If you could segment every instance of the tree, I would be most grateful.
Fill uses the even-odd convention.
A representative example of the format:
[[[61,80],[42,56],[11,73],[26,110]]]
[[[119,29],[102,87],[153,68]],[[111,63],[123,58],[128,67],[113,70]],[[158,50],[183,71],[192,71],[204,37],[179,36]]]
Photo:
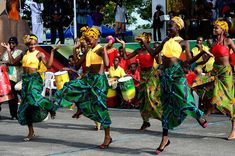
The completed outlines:
[[[127,9],[128,19],[129,23],[136,23],[137,21],[136,17],[132,17],[131,14],[131,13],[135,11],[140,14],[140,17],[145,20],[151,21],[151,15],[152,17],[151,10],[151,0],[123,0],[124,4]],[[89,0],[90,4],[91,10],[95,10],[95,8],[98,4],[99,5],[102,7],[101,12],[103,12],[104,16],[104,22],[102,23],[112,25],[115,21],[114,17],[115,17],[114,9],[115,9],[116,4],[117,0]],[[30,10],[29,8],[25,3],[26,0],[21,0],[21,7],[23,10],[23,19],[30,20]],[[39,0],[37,1],[43,2],[44,6],[45,6],[44,13],[43,12],[44,19],[48,19],[45,17],[48,16],[48,10],[46,9],[49,4],[50,0]],[[68,9],[69,11],[69,15],[73,16],[73,0],[61,0],[67,3],[70,9]]]

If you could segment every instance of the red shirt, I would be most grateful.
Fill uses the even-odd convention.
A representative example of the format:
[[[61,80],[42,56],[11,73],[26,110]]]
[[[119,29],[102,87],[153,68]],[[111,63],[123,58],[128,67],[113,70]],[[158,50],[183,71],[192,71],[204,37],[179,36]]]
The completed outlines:
[[[197,76],[193,71],[189,71],[186,75],[185,73],[185,76],[190,87],[191,85],[192,87],[193,82]]]
[[[112,48],[107,51],[109,59],[109,67],[114,66],[114,65],[113,61],[116,56],[119,56],[119,53],[117,49],[113,48]]]
[[[140,53],[140,54],[137,55],[136,59],[140,60],[139,61],[140,68],[149,68],[153,67],[154,59],[149,53],[145,54]]]

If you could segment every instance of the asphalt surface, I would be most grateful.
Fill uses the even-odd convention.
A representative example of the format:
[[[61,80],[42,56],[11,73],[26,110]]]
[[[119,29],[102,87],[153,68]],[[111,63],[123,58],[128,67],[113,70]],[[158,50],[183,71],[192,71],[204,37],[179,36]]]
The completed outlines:
[[[151,126],[145,131],[138,130],[143,123],[138,110],[116,109],[110,109],[110,113],[112,121],[111,130],[111,135],[113,139],[113,143],[105,150],[100,150],[97,146],[103,142],[104,132],[103,130],[97,131],[95,129],[94,122],[83,116],[78,119],[70,118],[76,110],[60,109],[57,113],[56,120],[49,119],[46,121],[40,123],[34,124],[36,136],[29,142],[22,141],[27,134],[27,127],[19,125],[16,120],[10,120],[9,110],[7,105],[3,103],[2,107],[0,123],[0,156],[118,156],[128,156],[132,155],[147,156],[155,155],[154,152],[161,140],[161,122],[157,120],[151,119]],[[231,128],[230,122],[226,116],[214,114],[208,117],[209,125],[205,130],[197,123],[195,119],[188,117],[183,124],[178,127],[173,131],[170,131],[170,135],[171,144],[160,154],[164,156],[235,156],[235,141],[230,141],[226,140]]]

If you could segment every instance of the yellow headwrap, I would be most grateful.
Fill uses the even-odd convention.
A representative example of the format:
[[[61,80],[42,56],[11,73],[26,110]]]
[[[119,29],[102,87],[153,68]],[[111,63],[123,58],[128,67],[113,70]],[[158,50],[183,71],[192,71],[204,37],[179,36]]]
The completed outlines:
[[[171,19],[173,21],[179,26],[180,30],[184,28],[184,22],[180,17],[176,16]]]
[[[38,41],[38,40],[37,36],[33,35],[25,35],[23,38],[24,43],[27,44],[32,40],[30,39],[33,39],[37,41]]]
[[[93,27],[91,28],[90,28],[85,32],[85,36],[93,37],[94,39],[98,39],[100,36],[100,32],[97,28]]]
[[[137,37],[143,38],[148,42],[152,41],[151,40],[152,33],[151,35],[151,33],[143,32],[142,35],[141,35]],[[138,39],[137,41],[139,42]]]
[[[80,42],[87,42],[85,40],[85,36],[86,30],[87,32],[89,28],[87,26],[85,27],[85,26],[80,29],[80,31],[81,35],[82,34],[80,38]]]
[[[226,33],[228,33],[228,28],[229,30],[228,23],[226,21],[217,19],[214,23],[214,25],[218,25],[219,26],[224,30],[225,30]]]

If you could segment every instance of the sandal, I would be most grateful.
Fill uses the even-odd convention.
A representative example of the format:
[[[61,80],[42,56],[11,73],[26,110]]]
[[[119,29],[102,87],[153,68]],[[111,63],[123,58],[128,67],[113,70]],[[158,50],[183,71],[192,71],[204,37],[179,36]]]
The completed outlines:
[[[34,136],[35,138],[35,134],[33,134],[31,138],[29,137],[24,138],[23,140],[26,142],[30,141],[30,139],[31,141]]]
[[[163,149],[158,148],[156,149],[155,154],[159,155],[160,153],[164,151],[165,148],[169,145],[170,145],[170,141],[169,139],[167,143]]]
[[[208,123],[206,119],[202,119],[204,120],[203,124],[202,122],[199,121],[201,120],[198,120],[199,124],[204,128],[206,128],[208,125]]]
[[[110,138],[110,140],[108,144],[107,145],[103,144],[99,145],[100,150],[101,149],[105,149],[109,148],[109,146],[112,142],[112,138]]]

